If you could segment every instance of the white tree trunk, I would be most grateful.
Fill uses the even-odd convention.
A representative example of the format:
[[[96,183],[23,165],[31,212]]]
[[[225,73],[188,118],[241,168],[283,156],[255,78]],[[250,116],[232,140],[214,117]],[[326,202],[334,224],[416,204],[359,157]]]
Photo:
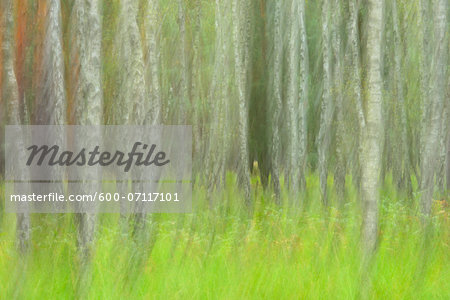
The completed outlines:
[[[65,124],[66,118],[66,100],[64,78],[64,60],[62,46],[62,32],[61,9],[60,0],[48,0],[47,7],[47,14],[45,35],[43,45],[42,72],[38,89],[36,102],[37,110],[35,123],[43,125],[61,125]]]
[[[158,36],[160,25],[158,0],[148,0],[147,13],[145,20],[146,37],[147,41],[146,73],[147,75],[146,79],[149,90],[149,105],[148,109],[149,113],[147,124],[161,124],[162,113],[161,110],[162,104],[161,89],[159,73],[160,73],[160,48]]]
[[[248,106],[247,77],[248,73],[245,67],[249,64],[248,60],[251,59],[245,55],[248,51],[247,46],[249,45],[243,40],[246,38],[245,33],[246,32],[245,27],[246,23],[242,22],[240,16],[246,7],[246,3],[241,3],[243,1],[233,0],[232,6],[233,22],[233,41],[234,45],[235,79],[235,84],[237,91],[239,114],[238,130],[239,134],[238,140],[239,144],[239,181],[243,187],[247,203],[249,203],[250,197],[250,178],[248,156]],[[245,2],[250,0],[244,0]]]
[[[361,75],[360,42],[358,20],[359,0],[351,0],[349,4],[350,16],[348,25],[349,39],[349,44],[350,50],[347,54],[351,63],[351,78],[350,85],[355,104],[358,122],[358,134],[356,140],[357,150],[357,159],[353,178],[356,186],[359,190],[360,186],[361,166],[363,162],[361,161],[363,128],[365,127],[365,119],[363,109],[362,98]]]
[[[291,191],[296,192],[298,188],[299,158],[299,148],[298,144],[299,140],[298,136],[299,114],[299,90],[298,77],[299,61],[298,57],[299,51],[299,31],[300,27],[298,22],[299,18],[299,1],[293,0],[291,6],[288,19],[289,29],[289,34],[287,54],[287,127],[288,134],[287,145],[288,148],[286,152],[287,156],[287,175],[285,179]]]
[[[208,152],[206,160],[207,172],[206,178],[210,191],[214,188],[219,187],[221,182],[224,182],[225,174],[226,157],[229,147],[229,136],[227,132],[228,128],[228,105],[227,101],[228,91],[228,51],[229,45],[226,36],[226,30],[228,23],[226,12],[226,5],[220,0],[216,0],[215,5],[215,31],[216,35],[215,48],[214,68],[209,97],[209,104],[213,113],[211,117],[211,128],[208,139]]]
[[[201,71],[201,58],[200,47],[201,25],[201,0],[196,0],[195,5],[195,22],[193,44],[192,75],[191,86],[192,118],[194,150],[194,158],[195,172],[197,172],[201,164],[203,147],[201,129],[201,118],[203,110],[202,80]]]
[[[282,85],[282,66],[283,44],[282,31],[281,8],[281,1],[277,1],[273,4],[275,5],[274,15],[273,48],[273,52],[271,64],[271,89],[270,100],[271,106],[270,110],[272,115],[271,117],[272,121],[271,123],[272,133],[271,139],[272,139],[271,154],[272,162],[271,160],[272,179],[276,198],[279,202],[280,192],[280,181],[279,176],[280,172],[279,167],[281,142],[279,128],[280,116],[282,108],[282,97],[281,93]]]
[[[338,198],[341,203],[344,200],[345,186],[346,164],[344,150],[345,131],[344,126],[344,100],[343,89],[344,83],[343,76],[344,72],[343,63],[343,55],[341,30],[342,14],[342,8],[339,0],[335,0],[333,4],[333,18],[332,22],[333,26],[332,35],[332,48],[334,63],[333,76],[333,91],[335,101],[337,130],[336,131],[336,169],[334,175],[334,180]]]
[[[6,104],[6,111],[7,123],[10,125],[21,125],[18,88],[14,66],[15,55],[14,44],[14,19],[13,15],[14,11],[13,1],[7,0],[3,3],[4,31],[2,46],[3,61],[2,88],[2,93],[1,95]],[[20,252],[24,253],[29,249],[30,231],[30,215],[26,213],[17,213],[16,218],[16,234],[17,246]],[[16,141],[9,141],[15,143],[17,147],[23,147],[23,141],[19,136]]]
[[[307,123],[308,101],[309,68],[309,59],[307,37],[306,32],[305,9],[305,0],[299,0],[300,44],[300,73],[299,104],[298,115],[299,123],[298,127],[299,133],[299,178],[301,186],[304,187],[306,183],[305,178],[307,151]]]
[[[75,0],[71,18],[71,39],[72,43],[71,52],[71,65],[72,77],[71,77],[74,118],[73,119],[74,123],[78,125],[102,125],[103,101],[101,81],[101,42],[102,34],[100,12],[100,4],[98,0],[91,0],[87,3],[83,0]],[[78,225],[78,243],[83,259],[88,260],[90,259],[95,233],[96,215],[93,213],[77,215]],[[90,188],[97,191],[101,189],[101,185],[90,183],[85,184]]]
[[[400,136],[397,142],[398,147],[396,147],[400,155],[398,155],[396,165],[398,164],[397,178],[395,178],[398,188],[405,187],[409,190],[411,186],[409,159],[407,131],[407,123],[406,110],[404,100],[402,62],[402,49],[399,20],[397,5],[397,0],[392,0],[392,12],[394,35],[394,68],[395,88],[396,92],[395,94],[397,101],[396,103],[397,111],[399,111],[400,123]]]
[[[421,185],[422,195],[421,200],[422,208],[422,212],[425,216],[429,216],[431,212],[432,199],[434,188],[434,178],[438,155],[439,139],[441,128],[441,121],[444,102],[446,98],[448,41],[447,26],[447,0],[439,0],[434,3],[434,29],[433,54],[431,66],[429,100],[429,116],[430,114],[429,125],[423,137],[425,142],[422,155],[422,172]]]
[[[369,0],[368,15],[368,27],[367,48],[368,64],[367,79],[368,85],[366,111],[366,125],[364,129],[363,140],[363,156],[361,191],[362,195],[363,207],[362,242],[364,254],[369,255],[375,250],[377,238],[378,222],[378,209],[380,164],[382,131],[383,127],[382,120],[382,84],[380,68],[381,64],[381,56],[383,12],[383,0]]]
[[[328,204],[327,193],[327,188],[328,166],[327,157],[329,153],[331,124],[332,122],[334,111],[334,105],[331,92],[332,86],[332,77],[331,58],[332,51],[331,47],[330,34],[330,0],[324,0],[322,8],[322,37],[323,59],[323,90],[321,107],[320,126],[318,138],[318,155],[320,187],[323,204]]]
[[[184,0],[178,0],[178,18],[180,37],[180,55],[181,67],[180,65],[181,73],[181,81],[180,85],[181,87],[180,96],[180,100],[178,108],[179,110],[179,118],[178,120],[179,124],[186,124],[187,120],[187,113],[189,106],[189,74],[187,56],[187,50],[186,27],[186,16],[184,4]]]

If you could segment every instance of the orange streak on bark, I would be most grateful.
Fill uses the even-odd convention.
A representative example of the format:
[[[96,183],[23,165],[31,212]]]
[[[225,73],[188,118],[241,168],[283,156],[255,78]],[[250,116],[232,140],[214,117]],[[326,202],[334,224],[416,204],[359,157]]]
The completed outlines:
[[[34,51],[33,68],[33,77],[32,81],[33,89],[35,92],[39,89],[40,79],[42,76],[42,64],[43,56],[42,58],[43,47],[43,43],[45,35],[46,26],[47,6],[47,1],[38,1],[37,8],[36,19],[35,24],[36,22],[36,33],[34,37],[34,43],[35,47]],[[39,107],[39,103],[36,103],[35,107]]]
[[[25,50],[27,46],[26,34],[27,20],[27,2],[24,0],[18,0],[16,3],[17,21],[15,38],[16,50],[16,58],[15,65],[17,82],[18,86],[19,96],[19,102],[23,101],[25,86],[24,76],[25,70]]]

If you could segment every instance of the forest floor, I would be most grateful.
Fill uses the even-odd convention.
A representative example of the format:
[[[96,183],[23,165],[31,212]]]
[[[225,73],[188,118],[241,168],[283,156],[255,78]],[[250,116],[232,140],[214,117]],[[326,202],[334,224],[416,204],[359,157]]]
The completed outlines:
[[[359,241],[361,219],[360,206],[356,190],[348,179],[345,204],[339,210],[335,204],[324,210],[320,201],[317,175],[308,176],[306,190],[293,201],[283,188],[283,199],[286,205],[278,206],[274,204],[272,192],[262,188],[257,177],[252,178],[254,202],[252,213],[245,207],[244,200],[235,183],[235,177],[229,173],[226,189],[212,195],[214,206],[210,209],[207,190],[200,188],[193,188],[193,214],[152,214],[147,225],[150,238],[143,241],[127,231],[118,214],[100,214],[94,255],[91,266],[91,283],[86,292],[90,299],[319,299],[358,299],[361,285]],[[372,286],[369,298],[392,299],[450,299],[450,224],[448,200],[434,200],[433,216],[425,235],[418,211],[419,194],[414,192],[412,200],[397,193],[388,179],[380,192],[379,243],[370,271]],[[32,240],[29,254],[24,258],[17,253],[15,245],[15,214],[3,213],[4,201],[3,185],[0,183],[0,299],[75,299],[79,265],[76,247],[76,228],[72,214],[32,214]],[[330,196],[334,197],[333,182],[330,178]]]

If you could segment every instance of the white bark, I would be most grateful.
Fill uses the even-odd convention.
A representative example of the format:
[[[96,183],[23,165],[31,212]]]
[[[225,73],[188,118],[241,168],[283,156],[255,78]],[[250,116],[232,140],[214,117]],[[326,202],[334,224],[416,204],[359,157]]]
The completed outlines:
[[[237,93],[239,112],[238,132],[239,132],[238,140],[239,144],[239,181],[243,187],[247,203],[249,203],[250,197],[250,177],[248,157],[248,106],[247,77],[248,73],[245,67],[248,65],[249,58],[244,54],[248,53],[248,44],[244,42],[245,37],[245,23],[240,19],[241,10],[246,8],[237,0],[233,0],[232,6],[233,22],[233,41],[234,45],[235,79],[235,85],[237,89]],[[250,0],[244,0],[245,2]]]
[[[429,100],[429,125],[423,137],[425,142],[422,155],[422,172],[421,185],[422,195],[421,199],[422,209],[422,213],[426,216],[431,214],[432,197],[434,189],[434,176],[437,163],[440,131],[441,131],[443,105],[446,98],[447,61],[448,49],[447,18],[447,0],[439,0],[434,3],[433,12],[434,10],[434,27],[433,54],[431,66]]]
[[[72,45],[71,52],[71,65],[72,75],[71,79],[72,89],[72,96],[74,107],[74,123],[78,125],[98,125],[102,124],[103,107],[103,99],[101,83],[101,42],[102,34],[100,14],[100,4],[98,0],[92,0],[88,1],[80,0],[75,0],[71,18],[71,39]],[[78,243],[83,259],[89,260],[95,234],[96,215],[92,213],[77,215],[78,225]],[[96,190],[102,188],[98,184],[86,183],[91,189]]]
[[[202,159],[201,154],[203,147],[201,131],[201,121],[200,116],[202,116],[203,101],[202,88],[201,63],[200,43],[201,27],[201,0],[196,0],[195,5],[195,23],[193,45],[192,74],[191,90],[192,106],[192,113],[193,119],[192,123],[193,127],[194,151],[194,155],[195,165],[199,164],[201,159]]]
[[[215,48],[214,68],[209,97],[209,104],[213,113],[211,119],[211,128],[208,139],[208,154],[206,159],[207,173],[207,180],[210,190],[216,187],[219,187],[221,182],[224,182],[225,174],[226,157],[229,147],[229,136],[227,132],[228,128],[228,109],[227,105],[228,85],[228,69],[227,71],[228,64],[227,60],[228,42],[226,38],[227,19],[226,16],[226,7],[222,0],[216,0],[215,5],[215,31],[216,35]]]
[[[271,106],[270,110],[272,115],[272,123],[271,121],[272,135],[271,162],[272,178],[275,194],[278,202],[280,196],[279,167],[281,142],[279,128],[280,117],[282,106],[282,96],[281,94],[282,84],[281,80],[283,47],[282,43],[283,39],[282,37],[281,6],[281,1],[277,1],[273,4],[275,5],[274,15],[273,48],[273,52],[271,64],[271,94],[270,96]]]
[[[336,169],[334,174],[335,184],[339,200],[343,201],[345,189],[345,185],[346,165],[344,151],[344,106],[343,108],[344,102],[343,87],[344,83],[343,78],[344,70],[342,65],[343,61],[342,38],[340,31],[341,30],[342,10],[341,5],[339,0],[335,0],[333,4],[333,18],[332,22],[333,26],[332,35],[332,48],[334,64],[333,73],[333,87],[336,112],[336,121],[337,125],[336,134]]]
[[[362,159],[361,161],[363,128],[365,127],[365,118],[363,110],[361,79],[361,65],[359,37],[358,14],[360,0],[351,0],[349,4],[350,14],[349,22],[348,26],[350,51],[348,53],[351,63],[351,88],[354,99],[358,121],[358,134],[356,143],[358,148],[357,161],[354,177],[355,182],[358,189],[360,188],[360,182]]]
[[[383,16],[383,0],[369,0],[368,15],[368,26],[367,49],[368,63],[367,79],[368,85],[366,111],[366,125],[363,132],[362,175],[361,190],[363,206],[362,242],[364,253],[369,256],[375,249],[377,239],[378,221],[378,210],[380,163],[382,130],[383,126],[382,121],[382,84],[380,68],[381,64],[381,44]]]
[[[159,73],[160,73],[160,48],[158,36],[159,26],[159,7],[158,0],[148,0],[147,13],[145,20],[146,37],[147,41],[146,72],[147,76],[146,79],[149,90],[149,106],[147,109],[149,113],[147,123],[150,124],[160,124],[162,115],[161,109],[162,105],[161,88]]]
[[[327,188],[328,166],[327,158],[329,150],[331,125],[334,111],[334,105],[331,94],[332,84],[331,54],[332,54],[330,35],[330,0],[324,0],[322,8],[322,37],[323,59],[323,90],[321,107],[320,126],[318,138],[318,145],[319,175],[321,194],[323,203],[326,205],[328,201],[327,196]]]
[[[187,56],[187,50],[186,27],[186,18],[185,13],[184,0],[178,0],[178,18],[180,37],[180,55],[181,67],[180,65],[181,73],[181,80],[180,87],[181,85],[180,97],[180,101],[178,106],[179,112],[179,118],[178,122],[181,124],[186,124],[187,120],[187,113],[189,106],[189,74]]]
[[[118,52],[118,62],[120,66],[118,103],[116,114],[116,123],[121,125],[126,124],[132,124],[141,125],[146,122],[148,114],[148,101],[145,79],[143,52],[141,38],[137,22],[138,2],[131,0],[122,0],[120,6],[118,33],[116,41],[116,48]]]
[[[299,167],[298,163],[299,159],[299,148],[298,144],[299,140],[298,136],[299,114],[299,91],[298,76],[299,62],[298,58],[299,50],[299,4],[297,0],[293,0],[291,3],[291,7],[288,18],[289,30],[289,34],[287,54],[287,121],[288,138],[287,143],[288,148],[286,152],[287,156],[287,176],[286,180],[290,191],[297,192],[298,184]]]
[[[403,84],[402,59],[402,48],[400,30],[399,19],[397,5],[397,0],[392,0],[392,12],[394,35],[394,70],[395,86],[396,106],[399,112],[400,122],[400,136],[397,142],[398,146],[396,150],[399,154],[396,159],[395,165],[397,165],[396,176],[397,186],[402,187],[405,183],[409,189],[411,185],[409,170],[409,155],[408,150],[407,127],[407,123],[404,99]]]
[[[2,48],[3,59],[2,66],[3,70],[2,79],[2,98],[6,105],[6,111],[7,123],[10,125],[21,125],[19,103],[19,94],[16,76],[14,68],[15,53],[14,48],[14,19],[13,15],[14,11],[13,1],[8,0],[3,3],[4,13],[3,11],[4,23],[4,33],[2,43]],[[23,253],[27,251],[29,247],[30,233],[30,215],[26,213],[17,213],[16,218],[16,237],[18,250]],[[19,136],[16,141],[9,141],[15,143],[15,147],[19,148],[23,148],[23,141]]]
[[[306,183],[305,180],[307,149],[307,123],[308,101],[309,68],[309,59],[305,17],[305,0],[299,0],[300,46],[300,78],[299,99],[300,99],[298,112],[299,126],[298,124],[299,136],[299,172],[300,172],[299,176],[300,184],[304,187]]]
[[[62,32],[61,9],[60,0],[48,0],[47,7],[47,15],[45,35],[43,45],[42,73],[37,94],[36,104],[37,108],[36,115],[36,123],[44,125],[61,125],[65,124],[66,118],[66,99],[64,83],[64,60],[62,46]]]

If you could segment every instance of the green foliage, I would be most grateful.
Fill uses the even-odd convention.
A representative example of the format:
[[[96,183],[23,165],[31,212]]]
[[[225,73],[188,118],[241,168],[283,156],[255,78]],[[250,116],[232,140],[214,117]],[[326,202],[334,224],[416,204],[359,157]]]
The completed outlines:
[[[159,227],[151,253],[141,254],[150,249],[150,242],[139,246],[134,238],[121,230],[118,214],[100,215],[95,252],[92,265],[92,283],[87,294],[93,299],[270,299],[353,299],[358,297],[360,282],[359,238],[361,221],[359,200],[352,183],[347,184],[347,202],[340,210],[332,205],[326,209],[321,206],[318,179],[316,175],[307,176],[307,191],[297,197],[301,205],[290,205],[286,190],[282,193],[285,204],[281,206],[274,205],[272,190],[262,190],[259,178],[252,177],[254,205],[251,215],[245,207],[242,194],[237,188],[235,174],[228,174],[226,188],[211,196],[204,187],[195,187],[193,214],[180,215],[170,214],[154,214],[149,222]],[[450,295],[449,209],[436,200],[434,216],[426,235],[415,208],[396,194],[392,182],[388,179],[381,192],[379,245],[371,270],[373,289],[370,298],[393,299],[447,299]],[[76,257],[76,228],[71,214],[33,215],[31,255],[23,259],[15,250],[15,214],[2,214],[0,233],[0,299],[41,299],[74,298],[79,263]],[[213,206],[210,210],[208,197],[213,197]]]

